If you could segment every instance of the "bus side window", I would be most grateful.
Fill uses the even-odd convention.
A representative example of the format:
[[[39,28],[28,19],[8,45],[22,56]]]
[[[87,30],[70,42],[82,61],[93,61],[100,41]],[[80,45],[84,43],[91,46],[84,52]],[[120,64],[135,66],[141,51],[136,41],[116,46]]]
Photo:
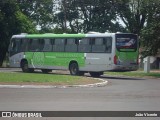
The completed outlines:
[[[29,51],[40,51],[40,43],[39,39],[30,39],[29,44]]]
[[[11,45],[11,51],[17,53],[19,52],[20,46],[20,39],[13,39]]]
[[[38,42],[39,46],[39,51],[43,51],[45,43],[44,39],[40,39],[38,40],[39,44]]]
[[[21,52],[25,52],[27,49],[27,39],[20,39],[20,50]]]
[[[95,45],[95,38],[91,38],[91,44],[94,45]]]
[[[77,48],[76,39],[72,38],[68,38],[67,41],[67,43],[65,47],[65,51],[68,52],[77,52]]]
[[[106,46],[106,51],[107,53],[111,53],[112,49],[112,37],[106,37],[105,39],[104,37],[104,42]]]
[[[79,39],[78,52],[91,52],[91,49],[90,38],[81,38],[83,39]]]
[[[61,38],[57,38],[54,40],[53,51],[58,52],[64,52],[65,43],[65,39]]]
[[[55,43],[55,39],[51,39],[51,41],[50,41],[53,46]]]
[[[95,41],[92,42],[92,52],[95,52],[100,53],[100,52],[104,53],[105,51],[105,44],[103,42],[103,38],[95,38]]]
[[[28,46],[28,51],[31,51],[32,39],[29,39]]]
[[[52,51],[52,43],[51,39],[44,39],[44,44],[43,51]]]
[[[79,39],[75,39],[75,44],[78,45],[79,43]]]
[[[13,51],[11,52],[15,51],[16,47],[16,43],[14,39],[12,39],[10,51]]]

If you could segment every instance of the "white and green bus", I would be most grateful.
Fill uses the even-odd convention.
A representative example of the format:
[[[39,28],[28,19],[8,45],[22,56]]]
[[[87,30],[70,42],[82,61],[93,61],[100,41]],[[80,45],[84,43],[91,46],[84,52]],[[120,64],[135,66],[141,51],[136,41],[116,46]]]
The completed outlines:
[[[71,75],[84,75],[84,73],[89,72],[91,76],[98,77],[103,74],[104,71],[132,71],[138,69],[138,42],[137,35],[129,33],[99,33],[77,34],[53,34],[50,33],[46,34],[26,34],[14,35],[12,36],[9,48],[9,55],[10,55],[9,59],[11,67],[21,67],[23,72],[32,72],[36,69],[41,69],[43,73],[47,73],[53,70],[69,70]]]

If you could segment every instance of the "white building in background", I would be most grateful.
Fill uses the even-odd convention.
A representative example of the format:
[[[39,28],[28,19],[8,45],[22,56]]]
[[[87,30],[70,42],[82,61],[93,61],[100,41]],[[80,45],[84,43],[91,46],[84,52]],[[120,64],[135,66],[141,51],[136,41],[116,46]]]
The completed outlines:
[[[160,51],[158,54],[154,56],[150,56],[150,68],[153,69],[160,69]],[[147,59],[147,57],[142,60],[142,59],[139,59],[139,64],[140,68],[144,68],[144,65]],[[140,57],[141,58],[141,54]]]

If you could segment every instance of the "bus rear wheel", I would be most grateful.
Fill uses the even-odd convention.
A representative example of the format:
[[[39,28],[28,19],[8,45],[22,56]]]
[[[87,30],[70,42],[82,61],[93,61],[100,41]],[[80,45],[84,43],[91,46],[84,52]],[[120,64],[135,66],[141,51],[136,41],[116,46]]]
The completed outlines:
[[[103,72],[90,72],[90,75],[93,77],[99,77],[104,74],[103,73]]]
[[[34,72],[34,69],[33,68],[29,68],[28,66],[28,62],[25,60],[26,61],[22,61],[21,66],[23,72],[27,73],[31,72],[30,73]]]
[[[79,75],[80,71],[79,73],[79,69],[78,64],[74,62],[75,63],[71,63],[69,67],[70,74],[73,75]]]

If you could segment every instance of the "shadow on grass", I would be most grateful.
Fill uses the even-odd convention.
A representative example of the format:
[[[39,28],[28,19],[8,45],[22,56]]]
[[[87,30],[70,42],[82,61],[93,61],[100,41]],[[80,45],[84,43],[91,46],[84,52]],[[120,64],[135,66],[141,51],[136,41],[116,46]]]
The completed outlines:
[[[59,72],[54,72],[44,73],[40,71],[36,71],[32,72],[29,74],[33,73],[34,74],[38,74],[51,75],[65,75],[72,76],[70,74],[66,73],[64,73],[65,71],[61,73],[62,72],[57,71]],[[24,73],[26,72],[20,71],[14,71],[13,72],[20,73]]]
[[[108,76],[105,75],[101,76],[101,78],[115,80],[145,80],[147,79],[140,78],[126,77],[112,76]]]

